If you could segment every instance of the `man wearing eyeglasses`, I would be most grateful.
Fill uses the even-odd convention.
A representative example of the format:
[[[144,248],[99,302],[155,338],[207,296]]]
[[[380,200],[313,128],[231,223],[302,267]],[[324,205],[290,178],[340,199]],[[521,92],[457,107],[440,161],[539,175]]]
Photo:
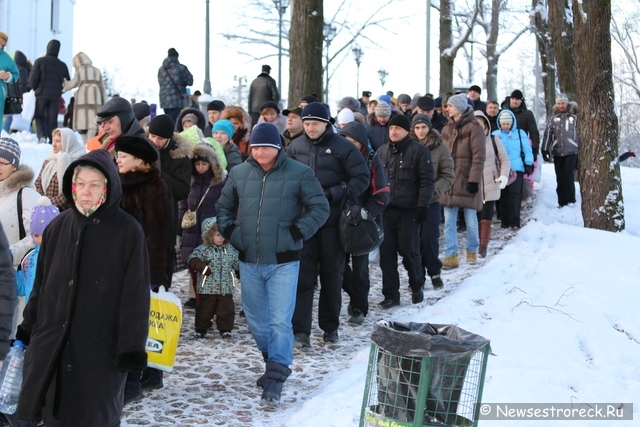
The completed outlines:
[[[136,119],[132,106],[126,99],[119,97],[114,97],[102,106],[98,111],[96,117],[96,121],[99,127],[99,132],[103,135],[97,140],[102,143],[101,148],[107,150],[113,159],[115,152],[115,140],[122,135],[146,138],[144,130]]]

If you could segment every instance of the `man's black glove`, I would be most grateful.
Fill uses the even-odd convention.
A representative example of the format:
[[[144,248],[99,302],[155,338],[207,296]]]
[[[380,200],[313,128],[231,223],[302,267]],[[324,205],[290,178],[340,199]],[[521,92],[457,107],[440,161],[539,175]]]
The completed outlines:
[[[296,242],[303,239],[303,236],[301,232],[298,227],[294,225],[290,228],[290,232],[294,242]]]
[[[532,154],[533,152],[534,162],[537,157],[539,151],[540,150],[532,147]]]
[[[416,223],[421,223],[425,221],[426,221],[428,214],[428,208],[426,207],[418,207],[416,211],[416,215],[415,220]]]
[[[525,174],[530,175],[533,173],[533,169],[534,169],[533,165],[525,165]]]
[[[549,152],[545,151],[542,151],[542,156],[544,161],[546,162],[550,162],[550,156]]]
[[[472,194],[476,194],[479,190],[479,184],[474,182],[468,182],[466,187],[468,192]]]
[[[328,188],[323,190],[324,194],[328,201],[332,201],[333,197],[332,193],[330,188]]]

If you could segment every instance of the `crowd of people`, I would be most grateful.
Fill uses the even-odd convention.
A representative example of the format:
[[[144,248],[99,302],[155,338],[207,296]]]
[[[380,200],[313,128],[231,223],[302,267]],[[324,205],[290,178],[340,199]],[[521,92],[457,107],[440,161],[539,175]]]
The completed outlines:
[[[0,271],[0,312],[7,327],[0,327],[0,357],[4,358],[13,337],[28,344],[17,417],[26,427],[43,420],[46,425],[117,425],[124,404],[141,399],[144,390],[163,388],[163,371],[146,366],[145,346],[148,329],[150,291],[171,287],[173,274],[183,266],[190,270],[190,297],[185,306],[196,309],[192,340],[205,338],[215,324],[222,339],[232,338],[236,310],[232,297],[238,278],[241,282],[242,311],[266,367],[256,383],[266,404],[277,404],[290,371],[294,348],[311,348],[313,299],[318,291],[318,325],[325,343],[338,343],[343,291],[349,296],[349,324],[362,325],[369,311],[369,255],[346,252],[340,236],[340,219],[346,197],[355,196],[362,207],[361,216],[372,216],[385,233],[379,249],[382,280],[381,310],[399,306],[402,289],[398,267],[398,253],[407,272],[412,304],[422,303],[427,283],[436,290],[446,286],[441,272],[486,257],[495,215],[503,228],[521,228],[520,210],[529,200],[539,152],[555,164],[559,207],[576,203],[573,175],[578,160],[577,105],[559,93],[541,140],[536,121],[519,89],[502,100],[481,101],[482,89],[476,85],[461,93],[398,95],[389,92],[374,99],[370,91],[340,100],[336,116],[313,93],[291,102],[289,108],[281,109],[279,92],[267,64],[251,86],[248,109],[215,100],[206,105],[206,116],[185,92],[194,79],[171,48],[158,71],[161,115],[144,102],[133,104],[117,95],[107,101],[100,73],[82,51],[73,57],[74,79],[57,56],[61,44],[52,39],[45,55],[25,70],[23,56],[16,51],[15,61],[0,49],[0,90],[13,83],[36,93],[36,126],[39,139],[52,145],[38,175],[20,162],[20,145],[10,137],[0,138]],[[70,129],[57,124],[58,102],[62,91],[76,89]],[[467,235],[464,260],[457,240],[460,226]],[[444,258],[440,260],[439,235],[444,218]],[[7,36],[0,32],[0,46],[6,46]]]

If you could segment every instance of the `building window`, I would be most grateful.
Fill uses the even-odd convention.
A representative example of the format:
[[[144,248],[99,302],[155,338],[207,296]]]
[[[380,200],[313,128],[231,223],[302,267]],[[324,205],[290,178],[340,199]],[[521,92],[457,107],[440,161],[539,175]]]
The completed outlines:
[[[55,34],[60,33],[60,22],[59,18],[60,12],[60,0],[51,0],[51,31]]]

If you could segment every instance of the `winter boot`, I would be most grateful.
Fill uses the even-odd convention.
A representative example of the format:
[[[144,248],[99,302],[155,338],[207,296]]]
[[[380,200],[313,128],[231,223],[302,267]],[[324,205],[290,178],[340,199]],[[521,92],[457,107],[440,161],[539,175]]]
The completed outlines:
[[[256,385],[259,387],[264,389],[264,388],[266,384],[266,372],[256,381]],[[263,359],[266,364],[268,361],[268,352],[262,352]]]
[[[472,264],[476,264],[477,262],[477,252],[471,252],[467,251],[466,254],[466,259],[467,263]]]
[[[266,367],[266,373],[265,386],[262,394],[261,401],[263,404],[274,405],[278,405],[280,401],[283,385],[286,380],[292,372],[288,367],[274,362],[267,362]]]
[[[479,253],[480,257],[484,258],[486,257],[488,245],[491,237],[492,227],[492,220],[480,220],[480,228],[479,232],[480,244]]]
[[[458,254],[454,254],[451,256],[445,257],[443,261],[443,268],[448,269],[458,268],[459,266]]]
[[[440,275],[441,274],[439,274],[431,276],[432,285],[435,291],[436,290],[441,289],[444,285],[443,281]]]

